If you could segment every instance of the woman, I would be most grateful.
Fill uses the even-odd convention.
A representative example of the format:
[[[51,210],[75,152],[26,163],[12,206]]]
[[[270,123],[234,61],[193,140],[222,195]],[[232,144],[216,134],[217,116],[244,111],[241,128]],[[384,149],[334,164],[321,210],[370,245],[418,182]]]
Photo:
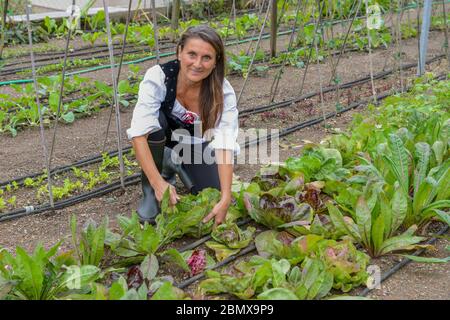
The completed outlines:
[[[134,110],[131,126],[127,131],[128,137],[132,142],[136,157],[142,169],[142,181],[143,197],[137,210],[141,221],[153,222],[160,210],[158,205],[168,187],[170,191],[170,202],[173,206],[179,198],[174,187],[170,183],[174,183],[173,174],[178,173],[183,183],[192,193],[196,193],[207,187],[218,188],[221,192],[221,199],[204,219],[205,223],[214,218],[216,226],[224,221],[231,199],[231,189],[233,170],[233,153],[239,153],[239,146],[236,142],[238,131],[238,113],[234,90],[224,77],[225,69],[225,52],[221,37],[209,26],[197,26],[187,29],[178,43],[176,60],[150,68],[140,85],[138,101]],[[192,146],[188,152],[183,143],[183,160],[190,151],[189,157],[196,159],[210,150],[216,161],[210,165],[202,156],[199,162],[178,164],[174,162],[173,149],[179,146],[171,134],[182,129],[189,134],[187,146]],[[195,124],[199,124],[202,134],[195,135]],[[210,133],[214,138],[212,142],[206,141]],[[180,134],[185,140],[187,135]]]

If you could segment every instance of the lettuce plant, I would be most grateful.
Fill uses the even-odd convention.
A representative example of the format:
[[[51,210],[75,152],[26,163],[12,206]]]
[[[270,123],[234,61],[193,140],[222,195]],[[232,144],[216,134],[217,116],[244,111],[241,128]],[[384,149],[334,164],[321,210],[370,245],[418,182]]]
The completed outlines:
[[[161,245],[161,238],[155,228],[147,223],[142,227],[139,221],[138,215],[134,212],[130,218],[123,216],[118,216],[117,220],[121,230],[120,234],[107,230],[105,242],[109,247],[112,252],[118,256],[126,258],[118,262],[123,265],[139,263],[148,255],[153,255]]]
[[[255,227],[248,227],[244,232],[234,223],[226,223],[218,226],[212,231],[211,236],[216,241],[210,241],[206,242],[206,246],[211,249],[215,251],[216,258],[220,261],[230,256],[238,253],[242,249],[248,246],[252,240],[255,232]]]
[[[319,241],[323,240],[322,236],[312,235],[303,236],[296,238],[284,231],[280,232],[272,230],[261,232],[255,239],[255,244],[259,255],[266,258],[286,259],[293,265],[300,263],[312,252],[316,249]]]
[[[333,288],[338,289],[344,292],[347,292],[354,288],[366,283],[368,276],[366,269],[369,260],[369,258],[364,252],[358,251],[350,241],[342,241],[338,242],[333,240],[325,240],[318,243],[318,247],[314,255],[326,265],[327,270],[333,274]]]
[[[204,217],[210,213],[214,206],[220,199],[221,195],[219,190],[211,188],[206,188],[197,195],[191,195],[183,196],[175,206],[169,206],[169,196],[168,192],[165,193],[161,204],[161,212],[156,219],[156,230],[161,239],[161,244],[166,244],[173,240],[184,236],[201,237],[211,232],[214,222],[212,218],[208,223],[203,223]],[[226,217],[226,221],[234,221],[241,216],[240,212],[231,206]]]
[[[333,284],[333,275],[327,271],[324,264],[319,259],[306,259],[302,271],[297,265],[291,269],[291,265],[288,260],[284,259],[279,260],[273,259],[267,259],[257,256],[253,256],[249,261],[238,264],[236,268],[241,274],[234,276],[213,271],[206,272],[209,278],[201,282],[199,286],[204,293],[210,294],[227,293],[232,294],[242,299],[249,299],[256,296],[259,299],[319,299],[327,295],[331,289]]]
[[[271,228],[283,228],[284,225],[295,222],[299,224],[310,224],[313,217],[313,210],[309,204],[303,203],[298,203],[294,196],[285,196],[277,198],[269,193],[264,193],[260,195],[248,193],[244,193],[244,203],[250,217],[254,219],[255,221]]]

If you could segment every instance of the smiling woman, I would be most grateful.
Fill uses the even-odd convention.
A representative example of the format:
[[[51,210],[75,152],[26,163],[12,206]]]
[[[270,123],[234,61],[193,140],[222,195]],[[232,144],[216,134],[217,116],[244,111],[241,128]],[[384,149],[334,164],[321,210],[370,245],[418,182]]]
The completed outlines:
[[[172,185],[175,181],[174,176],[176,172],[183,183],[192,194],[209,187],[221,190],[221,200],[205,218],[204,223],[215,217],[215,224],[223,223],[231,200],[231,188],[233,169],[233,153],[239,153],[239,146],[236,141],[238,133],[238,113],[235,93],[229,82],[224,78],[225,68],[225,54],[222,40],[215,30],[207,26],[197,26],[186,29],[177,47],[177,59],[161,65],[157,65],[149,69],[140,85],[139,96],[127,134],[135,150],[137,159],[142,169],[142,181],[143,197],[137,209],[141,221],[154,222],[156,216],[160,211],[159,204],[165,191],[169,188],[171,204],[176,204],[178,197],[175,189]]]

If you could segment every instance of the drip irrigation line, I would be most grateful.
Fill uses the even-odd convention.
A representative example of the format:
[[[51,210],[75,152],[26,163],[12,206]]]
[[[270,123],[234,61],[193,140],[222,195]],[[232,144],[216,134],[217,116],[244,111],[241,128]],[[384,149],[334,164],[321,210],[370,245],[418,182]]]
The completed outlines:
[[[60,174],[69,171],[73,168],[79,168],[88,166],[102,161],[102,155],[96,155],[85,159],[83,159],[69,165],[67,165],[56,167],[51,170],[51,173],[54,175]],[[40,176],[44,174],[43,171],[39,173],[35,173],[30,175],[24,176],[6,181],[0,182],[0,189],[14,182],[19,186],[23,185],[25,180],[28,178],[32,179]],[[119,152],[115,150],[107,153],[109,157],[116,156]],[[124,153],[128,153],[132,151],[132,147],[130,146],[123,148]]]
[[[63,200],[55,203],[53,209],[47,204],[34,207],[35,206],[30,206],[2,214],[0,214],[0,222],[13,219],[32,214],[40,213],[51,210],[61,209],[78,203],[84,201],[107,194],[121,188],[120,180],[109,184],[105,185],[93,191]],[[257,145],[262,142],[270,140],[276,137],[283,137],[304,128],[312,126],[323,121],[324,117],[318,117],[281,130],[278,135],[270,135],[245,142],[242,147],[246,148],[255,144]],[[365,100],[361,101],[355,102],[338,112],[332,112],[326,115],[326,119],[330,118],[369,103],[371,101]],[[125,178],[125,186],[139,183],[141,180],[141,176],[139,173]],[[393,95],[390,91],[377,96],[377,103],[388,96]],[[447,78],[447,73],[434,78],[436,80],[441,80]]]
[[[382,275],[380,280],[380,284],[382,283],[389,278],[394,274],[412,261],[410,258],[405,258],[397,264]],[[425,245],[429,245],[433,244],[437,241],[438,237],[445,233],[449,230],[449,225],[446,225],[432,238],[425,243]],[[360,296],[364,297],[368,295],[373,289],[366,288],[361,292]],[[418,250],[411,255],[415,256],[419,256],[423,253],[424,253],[426,249],[424,248]]]
[[[29,69],[29,66],[22,67],[13,69],[8,69],[8,67],[27,64],[30,61],[20,61],[16,62],[6,65],[4,65],[1,72],[0,71],[0,76],[10,75],[14,73],[6,73],[9,72],[13,72],[15,73]],[[87,60],[105,58],[109,57],[108,54],[93,56],[93,54],[104,52],[104,50],[99,51],[94,51],[90,52],[82,53],[77,52],[69,54],[68,57],[71,58],[89,55]],[[54,56],[42,59],[35,60],[35,62],[39,62],[54,61],[57,59],[63,58],[63,56],[59,55],[58,56]],[[125,52],[128,54],[148,51],[148,46],[144,46],[140,49],[129,50]],[[37,67],[41,67],[55,64],[54,62],[49,64],[37,64]],[[172,48],[172,46],[166,48]]]
[[[259,9],[250,9],[248,10],[238,10],[238,15],[242,15],[242,16],[249,13],[253,13]],[[4,61],[10,60],[11,59],[15,59],[27,56],[30,53],[25,53],[15,56],[7,57]],[[86,45],[78,48],[75,48],[75,50],[79,51],[92,49],[93,47],[92,45]],[[51,52],[46,52],[35,54],[40,56],[44,55],[47,55],[63,53],[62,51],[56,51]],[[108,45],[106,44],[99,44],[94,47],[96,48],[104,48],[103,51],[107,51],[108,49],[107,50]],[[102,31],[100,30],[85,30],[84,33],[93,33],[97,31]],[[114,43],[113,46],[115,46],[119,47],[123,44],[119,43]],[[168,42],[171,40],[164,40],[162,41]],[[130,43],[130,47],[131,46],[135,45],[132,43]],[[166,24],[167,27],[171,24]]]
[[[278,134],[270,134],[264,137],[246,141],[243,147],[246,148],[272,139],[285,136],[300,130],[304,128],[312,126],[320,123],[327,119],[331,118],[357,108],[363,105],[366,105],[370,103],[370,100],[361,100],[356,102],[351,103],[348,107],[344,108],[339,111],[329,113],[323,117],[318,117],[287,128],[281,129]],[[382,100],[387,97],[392,95],[392,92],[387,92],[383,93],[376,96],[376,99],[373,103],[376,105]],[[433,79],[437,80],[447,79],[447,74],[443,74]],[[412,86],[407,89],[409,90]]]
[[[28,206],[24,208],[15,210],[4,214],[0,214],[0,222],[11,220],[25,216],[27,216],[45,212],[51,210],[57,210],[74,205],[80,202],[82,202],[98,197],[108,194],[121,188],[120,180],[116,182],[106,185],[91,191],[70,198],[55,202],[53,209],[49,204],[45,204],[36,206]],[[125,186],[135,185],[141,181],[141,174],[135,174],[125,178]]]
[[[243,110],[239,112],[239,117],[249,116],[272,110],[291,106],[293,104],[300,101],[311,98],[320,94],[320,91],[315,91],[290,100],[268,104],[269,105],[253,108],[248,108]],[[365,83],[370,81],[370,76],[367,76],[345,83],[339,85],[340,88],[350,88],[359,84]],[[391,74],[396,71],[394,69],[390,69],[385,71],[378,73],[374,75],[374,79],[380,79],[385,77]],[[427,60],[426,64],[428,64],[441,59],[446,55],[442,54]],[[417,67],[417,63],[412,63],[401,66],[404,70],[413,68]],[[326,93],[336,90],[336,86],[324,87],[323,92]]]
[[[256,114],[280,108],[289,107],[297,102],[314,97],[321,93],[317,91],[315,92],[309,93],[296,98],[281,102],[274,103],[267,105],[251,109],[251,108],[246,109],[239,112],[239,118]],[[94,164],[102,161],[102,154],[80,160],[69,165],[59,166],[51,170],[52,174],[58,174],[66,172],[72,169],[72,167],[79,168]],[[12,183],[16,182],[19,186],[23,184],[24,180],[28,178],[35,178],[42,175],[44,173],[41,172],[1,182],[0,183],[0,188]],[[370,80],[370,76],[366,76],[340,85],[341,88],[350,88],[359,84],[365,83]],[[373,75],[377,79],[381,79],[391,74],[396,70],[391,69]],[[441,59],[446,56],[442,54],[427,60],[427,64]],[[323,88],[323,92],[326,93],[335,90],[336,86],[331,86]],[[403,69],[409,69],[417,66],[416,62],[402,66]],[[117,149],[106,153],[111,157],[117,155]],[[133,149],[129,146],[123,149],[124,153],[129,153]]]
[[[209,269],[207,270],[213,270],[218,268],[224,266],[240,257],[245,255],[256,250],[256,248],[255,244],[252,244],[242,250],[237,254],[226,258]],[[181,289],[183,289],[187,287],[193,283],[204,278],[206,276],[204,272],[201,273],[190,278],[178,284],[175,284],[175,286]]]
[[[90,50],[94,48],[106,48],[101,51],[107,51],[107,45],[108,44],[99,44],[94,47],[92,45],[88,45],[73,49],[77,51]],[[346,19],[332,19],[331,21],[323,20],[326,22],[330,22],[334,24],[339,24],[345,22],[351,21],[351,17]],[[62,50],[55,52],[51,52],[35,53],[36,56],[52,55],[59,54],[63,54]],[[2,60],[4,61],[11,60],[27,56],[30,53],[25,53],[20,55],[8,57]],[[407,5],[400,10],[405,11],[411,9],[415,9],[418,7],[415,5]],[[450,3],[450,0],[442,1],[437,2],[433,1],[432,5],[445,5],[446,3]],[[248,12],[251,13],[258,11],[258,9],[249,9]],[[129,44],[129,48],[138,47],[140,45]],[[121,47],[122,43],[114,43],[113,46]],[[357,19],[364,19],[364,16],[358,16]],[[143,46],[143,48],[148,47],[149,46]],[[169,42],[167,39],[165,42]],[[247,11],[243,11],[246,13]],[[89,31],[84,31],[87,32]]]

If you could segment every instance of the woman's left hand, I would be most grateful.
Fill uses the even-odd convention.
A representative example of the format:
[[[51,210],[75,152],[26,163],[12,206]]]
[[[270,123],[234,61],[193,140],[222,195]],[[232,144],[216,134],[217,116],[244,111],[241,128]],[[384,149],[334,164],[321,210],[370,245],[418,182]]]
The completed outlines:
[[[214,217],[215,219],[214,227],[224,222],[226,217],[227,212],[230,205],[230,201],[225,200],[221,199],[214,207],[210,213],[203,219],[203,222],[206,223]]]

